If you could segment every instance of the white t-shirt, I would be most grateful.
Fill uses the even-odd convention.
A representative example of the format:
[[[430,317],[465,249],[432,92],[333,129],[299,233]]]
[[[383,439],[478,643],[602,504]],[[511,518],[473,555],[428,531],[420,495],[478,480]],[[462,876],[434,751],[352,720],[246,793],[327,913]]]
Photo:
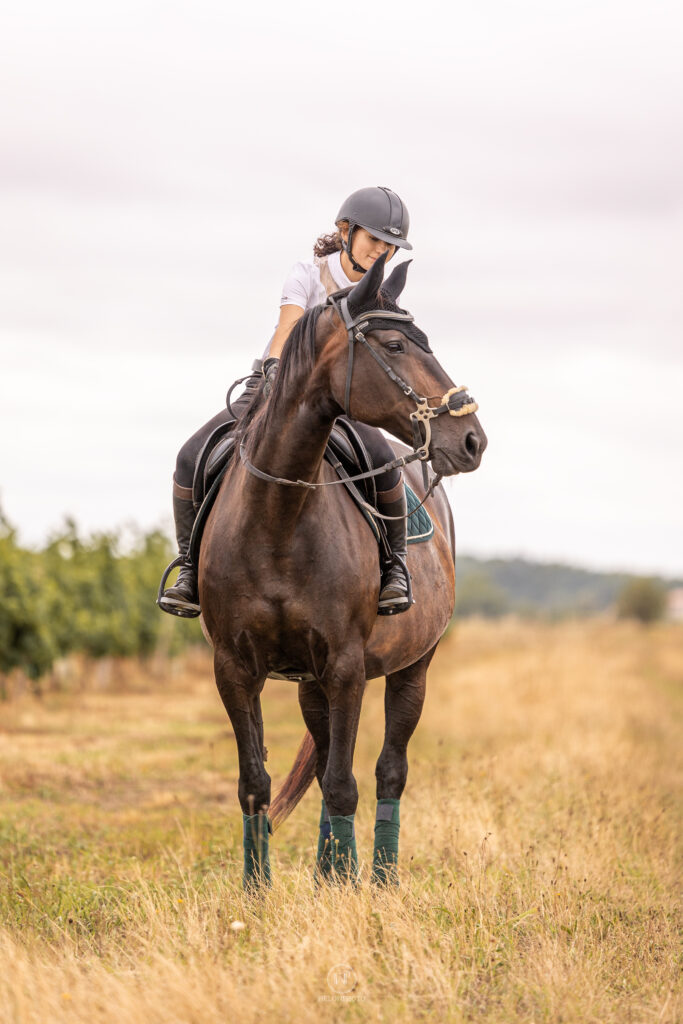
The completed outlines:
[[[290,271],[284,284],[280,305],[296,305],[306,310],[325,302],[327,295],[326,289],[321,281],[319,265],[313,260],[297,262]],[[348,279],[341,265],[341,254],[338,250],[327,257],[327,266],[339,289],[347,288],[358,283]]]

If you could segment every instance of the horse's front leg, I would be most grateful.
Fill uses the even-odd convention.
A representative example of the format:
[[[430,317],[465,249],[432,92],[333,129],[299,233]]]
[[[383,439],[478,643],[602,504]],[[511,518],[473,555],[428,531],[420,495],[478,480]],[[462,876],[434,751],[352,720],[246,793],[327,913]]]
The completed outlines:
[[[217,647],[214,656],[214,669],[218,690],[231,722],[237,742],[239,765],[238,795],[243,815],[243,844],[244,854],[243,887],[254,888],[262,884],[270,885],[269,838],[269,823],[267,814],[271,796],[271,780],[264,766],[265,754],[260,696],[266,678],[239,664],[229,651]]]
[[[317,680],[299,683],[299,701],[305,724],[313,739],[316,750],[316,776],[322,792],[323,778],[327,766],[330,738],[329,706],[328,699],[320,684]],[[329,813],[323,798],[321,809],[315,872],[316,881],[327,878],[332,874],[331,829]]]
[[[326,768],[322,778],[323,797],[329,816],[332,871],[338,879],[356,880],[358,875],[358,862],[356,846],[354,820],[358,799],[358,789],[352,770],[355,745],[365,681],[364,663],[361,650],[356,657],[348,656],[336,663],[323,681],[323,688],[328,698],[330,742]]]
[[[408,771],[407,746],[421,716],[426,688],[426,673],[436,646],[416,663],[386,677],[385,702],[385,735],[383,747],[376,765],[377,799],[372,880],[379,884],[398,884],[397,870],[400,822],[399,813],[400,798],[406,785]]]

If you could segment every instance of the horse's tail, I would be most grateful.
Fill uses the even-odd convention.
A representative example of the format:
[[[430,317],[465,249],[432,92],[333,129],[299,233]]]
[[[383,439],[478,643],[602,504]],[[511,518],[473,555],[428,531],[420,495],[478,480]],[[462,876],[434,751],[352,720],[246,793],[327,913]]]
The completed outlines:
[[[307,731],[302,741],[289,774],[277,793],[269,808],[269,817],[274,832],[286,819],[303,796],[315,777],[315,773],[317,758],[316,748],[311,734]]]

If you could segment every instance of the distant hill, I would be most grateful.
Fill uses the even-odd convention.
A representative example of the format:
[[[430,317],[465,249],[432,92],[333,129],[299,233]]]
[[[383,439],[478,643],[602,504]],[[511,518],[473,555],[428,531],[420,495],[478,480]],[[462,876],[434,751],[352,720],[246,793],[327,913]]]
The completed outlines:
[[[538,563],[519,558],[488,560],[458,555],[456,562],[457,595],[456,606],[456,617],[478,614],[493,617],[509,613],[529,614],[556,618],[574,614],[596,614],[612,607],[625,583],[634,577],[628,574],[596,572],[563,564]],[[683,585],[682,580],[661,579],[666,588]]]

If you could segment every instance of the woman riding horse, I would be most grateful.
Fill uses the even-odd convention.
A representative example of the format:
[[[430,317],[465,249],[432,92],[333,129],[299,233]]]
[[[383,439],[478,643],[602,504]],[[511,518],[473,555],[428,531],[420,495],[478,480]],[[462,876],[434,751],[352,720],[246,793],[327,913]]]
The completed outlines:
[[[238,795],[244,819],[244,884],[250,888],[269,880],[268,831],[287,815],[314,777],[323,794],[316,872],[319,879],[356,880],[359,868],[353,827],[359,792],[353,773],[353,755],[366,680],[385,676],[385,740],[376,766],[377,796],[373,877],[378,884],[396,880],[399,836],[399,805],[408,773],[406,747],[422,712],[427,667],[452,614],[454,598],[454,533],[448,501],[434,480],[424,489],[419,468],[430,462],[437,476],[475,471],[487,442],[476,416],[477,403],[446,374],[411,315],[397,305],[409,265],[404,261],[383,283],[384,253],[353,288],[342,291],[303,314],[289,334],[270,399],[259,392],[241,422],[237,456],[228,466],[205,526],[199,557],[199,592],[205,628],[213,646],[216,684],[234,730],[239,762]],[[380,582],[376,536],[324,455],[335,421],[343,411],[366,424],[381,427],[413,447],[392,449],[394,464],[404,466],[413,491],[424,497],[434,528],[430,541],[410,546],[409,565],[417,602],[410,615],[377,616]],[[282,791],[271,801],[260,696],[268,676],[296,680],[307,735]]]
[[[406,207],[396,193],[385,187],[370,187],[357,190],[343,202],[336,218],[336,233],[319,237],[315,245],[313,260],[295,264],[284,283],[279,320],[263,365],[266,395],[272,388],[282,349],[294,326],[306,311],[325,301],[329,295],[358,283],[379,257],[385,254],[387,263],[399,248],[413,249],[408,241],[409,217]],[[408,610],[410,606],[406,561],[406,498],[400,469],[387,469],[376,479],[378,510],[386,518],[388,540],[392,555],[382,561],[382,580],[378,603],[379,614],[394,614]],[[173,482],[173,507],[179,554],[186,557],[195,518],[192,489],[196,460],[206,441],[217,427],[244,413],[261,384],[261,375],[249,378],[244,394],[228,408],[215,415],[185,443],[178,454]],[[158,602],[166,612],[188,616],[200,614],[196,568],[188,562],[181,566],[175,585],[167,589]],[[379,429],[354,421],[353,426],[360,437],[374,467],[380,467],[394,459],[394,451]]]

